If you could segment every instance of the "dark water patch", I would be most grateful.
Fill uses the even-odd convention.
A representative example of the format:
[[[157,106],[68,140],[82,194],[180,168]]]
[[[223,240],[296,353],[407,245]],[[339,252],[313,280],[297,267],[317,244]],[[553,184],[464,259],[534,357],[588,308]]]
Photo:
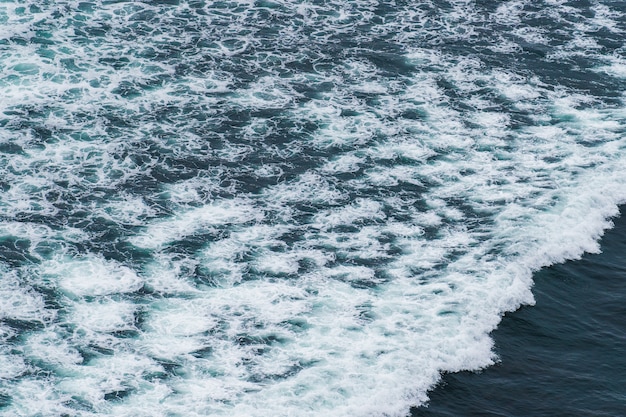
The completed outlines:
[[[0,393],[0,410],[7,407],[11,405],[12,401],[12,398],[8,395]]]
[[[196,358],[207,358],[211,356],[213,352],[213,348],[211,347],[203,347],[205,348],[198,349],[189,353],[193,356]]]
[[[94,345],[89,345],[88,348],[83,349],[79,349],[80,354],[84,359],[85,363],[88,363],[88,361],[101,355],[110,356],[114,355],[115,351],[112,349]]]
[[[167,377],[178,376],[185,373],[183,366],[179,363],[165,360],[154,359],[159,363],[159,365],[163,368],[167,375]],[[153,375],[158,378],[161,374],[160,372]]]
[[[582,259],[546,268],[536,273],[534,291],[537,305],[508,314],[493,335],[500,363],[481,372],[466,372],[445,375],[439,386],[431,393],[429,407],[412,410],[412,417],[477,416],[623,416],[626,399],[626,358],[623,353],[626,345],[626,249],[626,216],[615,220],[615,228],[607,232],[602,241],[602,254],[585,254]]]
[[[130,389],[126,389],[128,390],[120,390],[107,393],[104,396],[104,400],[107,401],[118,401],[122,400],[130,395],[134,390]]]
[[[93,406],[86,400],[77,396],[72,396],[69,400],[62,403],[69,408],[73,409],[73,410],[89,412],[93,412],[94,410]],[[70,414],[64,413],[59,417],[70,417]]]
[[[39,331],[45,329],[45,323],[35,320],[26,320],[6,317],[2,319],[1,318],[0,322],[14,329],[21,334],[28,332]]]
[[[119,330],[121,331],[117,331],[111,332],[111,335],[119,339],[135,339],[139,337],[140,336],[140,332],[136,330]]]
[[[4,238],[0,238],[0,259],[5,263],[11,267],[16,268],[26,264],[32,264],[38,260],[30,254],[31,244],[30,240],[11,237],[6,237]]]
[[[114,353],[112,349],[103,348],[98,346],[91,346],[75,346],[76,350],[82,358],[82,363],[88,365],[93,361],[98,359],[104,356],[110,356]],[[82,332],[78,330],[75,334],[82,337]]]

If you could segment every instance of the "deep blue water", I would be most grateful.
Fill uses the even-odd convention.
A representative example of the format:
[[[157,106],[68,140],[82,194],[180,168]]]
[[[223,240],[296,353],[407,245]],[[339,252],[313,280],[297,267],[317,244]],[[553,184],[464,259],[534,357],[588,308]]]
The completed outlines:
[[[428,407],[412,411],[414,417],[473,416],[622,416],[626,403],[626,358],[624,354],[626,341],[626,218],[620,217],[615,222],[615,228],[607,232],[602,241],[602,254],[586,254],[582,259],[552,266],[535,274],[533,291],[537,304],[508,314],[494,333],[495,349],[501,360],[497,365],[477,373],[466,372],[446,375],[431,395]]]
[[[497,345],[508,324],[495,332],[504,314],[534,303],[533,281],[551,281],[538,270],[600,250],[598,241],[626,199],[626,3],[606,0],[572,1],[236,0],[230,1],[10,0],[0,2],[0,410],[8,416],[57,416],[402,417],[425,403],[443,374],[507,366],[505,350]],[[543,303],[565,316],[568,294],[560,294]]]

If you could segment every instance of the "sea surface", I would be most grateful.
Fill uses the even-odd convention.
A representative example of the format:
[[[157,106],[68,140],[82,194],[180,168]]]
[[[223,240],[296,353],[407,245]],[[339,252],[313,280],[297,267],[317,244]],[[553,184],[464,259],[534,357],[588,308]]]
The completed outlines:
[[[0,414],[8,416],[59,416],[400,417],[434,410],[437,401],[456,407],[446,393],[474,389],[508,366],[533,374],[555,366],[517,359],[516,348],[551,350],[552,332],[564,331],[572,347],[592,345],[594,332],[612,332],[612,322],[597,328],[584,321],[575,330],[555,330],[554,315],[574,324],[586,310],[569,307],[581,284],[603,297],[603,282],[623,298],[622,281],[594,279],[592,273],[611,267],[610,256],[591,267],[550,266],[600,251],[599,241],[626,200],[626,3],[621,1],[344,1],[205,1],[201,0],[93,1],[4,0],[0,2]],[[564,349],[561,356],[583,365],[602,364],[618,385],[621,373],[612,373],[599,354],[581,359],[577,349]],[[520,392],[536,393],[532,380],[509,379]],[[484,396],[474,404],[475,416],[487,410]],[[597,381],[591,377],[575,382],[592,391]]]
[[[626,343],[626,216],[615,220],[615,228],[607,232],[601,241],[602,254],[585,254],[582,259],[552,266],[535,273],[533,290],[537,304],[532,307],[527,306],[507,315],[493,333],[496,351],[500,358],[499,364],[477,373],[467,372],[445,375],[440,384],[431,394],[428,408],[413,409],[412,417],[500,416],[505,417],[523,417],[590,416],[615,417],[625,415],[626,395],[626,357],[623,352]],[[622,215],[626,207],[621,207]]]

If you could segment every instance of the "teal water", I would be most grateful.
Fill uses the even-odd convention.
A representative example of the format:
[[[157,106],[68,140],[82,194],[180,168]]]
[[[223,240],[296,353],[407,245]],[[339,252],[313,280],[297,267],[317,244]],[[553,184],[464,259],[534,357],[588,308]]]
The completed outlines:
[[[488,368],[499,361],[492,334],[505,314],[535,302],[531,291],[535,271],[600,250],[598,241],[626,199],[626,4],[607,0],[571,1],[371,0],[93,1],[9,0],[0,2],[0,412],[10,416],[146,416],[310,417],[405,416],[425,402],[443,374]]]
[[[582,259],[552,266],[535,274],[533,291],[537,304],[508,314],[493,335],[500,363],[479,373],[446,374],[439,386],[431,394],[428,407],[413,411],[413,417],[458,416],[623,416],[626,402],[626,358],[624,354],[626,341],[626,217],[615,219],[615,227],[604,235],[601,242],[602,254],[585,254]]]

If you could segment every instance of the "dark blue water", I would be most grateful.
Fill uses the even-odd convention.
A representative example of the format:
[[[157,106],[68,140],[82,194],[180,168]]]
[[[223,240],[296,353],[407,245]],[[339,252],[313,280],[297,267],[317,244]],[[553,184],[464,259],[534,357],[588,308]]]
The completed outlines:
[[[479,373],[466,372],[445,375],[439,386],[431,393],[428,407],[412,411],[413,417],[474,416],[613,416],[624,416],[626,408],[626,283],[626,216],[615,219],[615,228],[607,232],[602,240],[602,254],[585,254],[582,259],[552,266],[536,273],[533,290],[536,300],[536,306],[528,306],[506,316],[493,336],[500,363]]]

